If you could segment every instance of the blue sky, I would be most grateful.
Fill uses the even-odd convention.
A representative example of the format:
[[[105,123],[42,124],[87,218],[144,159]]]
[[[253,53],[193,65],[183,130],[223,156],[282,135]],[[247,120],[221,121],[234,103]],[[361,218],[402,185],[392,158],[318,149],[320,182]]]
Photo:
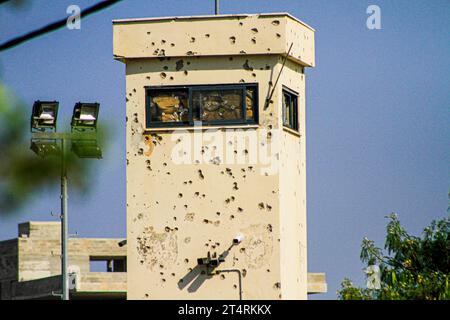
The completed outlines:
[[[308,261],[309,271],[326,272],[330,292],[313,298],[334,299],[341,280],[347,276],[363,285],[359,250],[362,237],[367,236],[381,245],[385,234],[386,214],[396,212],[407,229],[416,234],[433,219],[447,215],[449,183],[450,145],[450,2],[446,0],[421,1],[343,0],[253,0],[241,1],[221,0],[221,13],[288,12],[316,28],[316,68],[307,70],[307,105]],[[61,29],[0,54],[0,79],[31,108],[34,100],[56,99],[60,101],[60,124],[68,123],[73,104],[78,101],[97,101],[101,103],[101,119],[113,128],[111,145],[101,161],[94,160],[95,182],[89,195],[83,197],[70,192],[70,232],[85,237],[124,237],[126,232],[125,217],[125,101],[124,65],[112,59],[112,19],[121,18],[213,14],[214,0],[181,1],[169,0],[126,0],[117,5],[82,21],[81,30]],[[0,42],[66,16],[66,8],[73,3],[85,8],[95,2],[83,0],[33,1],[24,9],[17,11],[6,5],[0,5]],[[29,220],[51,220],[50,211],[59,212],[59,184],[55,180],[55,189],[41,192],[39,198],[11,217],[0,217],[0,239],[16,237],[17,223]],[[371,3],[381,7],[382,30],[366,29],[366,9]]]

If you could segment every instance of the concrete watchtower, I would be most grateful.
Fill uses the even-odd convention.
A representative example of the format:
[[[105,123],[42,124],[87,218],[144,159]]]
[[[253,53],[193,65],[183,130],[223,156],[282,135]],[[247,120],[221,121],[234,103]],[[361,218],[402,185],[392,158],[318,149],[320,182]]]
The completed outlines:
[[[114,21],[114,58],[126,64],[127,160],[127,215],[128,299],[283,299],[307,299],[306,166],[305,123],[305,67],[314,67],[314,29],[286,13],[269,14],[177,17],[121,20]]]

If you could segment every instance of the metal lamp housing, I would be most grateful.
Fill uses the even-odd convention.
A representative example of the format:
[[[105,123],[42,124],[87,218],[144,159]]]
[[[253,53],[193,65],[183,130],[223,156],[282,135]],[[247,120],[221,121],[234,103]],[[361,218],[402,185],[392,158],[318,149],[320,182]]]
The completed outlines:
[[[75,104],[73,112],[72,120],[71,122],[72,130],[80,130],[82,131],[86,129],[90,129],[94,130],[96,129],[99,110],[99,103],[83,103],[79,102]]]
[[[102,153],[101,149],[98,145],[96,140],[73,140],[72,143],[72,151],[80,158],[90,158],[101,159],[102,157]]]
[[[38,101],[40,100],[34,102],[33,107],[31,119],[31,130],[37,130],[44,131],[47,129],[51,129],[56,132],[57,115],[58,113],[59,102],[55,101]]]
[[[50,156],[58,156],[61,154],[61,150],[55,140],[32,140],[31,143],[30,149],[42,158],[44,158]]]

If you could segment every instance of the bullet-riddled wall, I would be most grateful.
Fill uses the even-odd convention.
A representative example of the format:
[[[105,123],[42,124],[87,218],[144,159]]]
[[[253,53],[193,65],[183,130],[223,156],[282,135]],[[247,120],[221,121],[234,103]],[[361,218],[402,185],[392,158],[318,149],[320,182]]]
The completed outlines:
[[[114,21],[114,57],[126,64],[127,153],[127,213],[128,299],[305,299],[307,290],[305,120],[305,67],[314,66],[314,33],[311,28],[287,14],[263,14],[259,15],[240,15],[121,20]],[[148,128],[146,117],[146,87],[213,85],[224,84],[257,84],[258,120],[255,124],[200,126]],[[298,131],[282,128],[283,87],[298,94]],[[197,258],[223,256],[224,260],[217,268],[209,269],[197,264]],[[244,235],[244,240],[233,247],[231,242],[236,235]],[[239,142],[257,137],[257,146]],[[179,154],[190,161],[178,161]]]

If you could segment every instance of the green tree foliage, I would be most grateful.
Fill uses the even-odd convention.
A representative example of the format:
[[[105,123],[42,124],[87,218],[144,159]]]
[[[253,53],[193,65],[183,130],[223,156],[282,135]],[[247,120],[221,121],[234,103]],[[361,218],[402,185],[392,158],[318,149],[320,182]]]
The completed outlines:
[[[415,299],[426,300],[450,300],[450,218],[446,217],[440,220],[434,221],[429,226],[425,228],[421,237],[412,236],[402,227],[396,214],[388,215],[387,233],[384,250],[375,246],[374,242],[366,238],[363,238],[360,258],[367,266],[378,265],[380,269],[380,276],[381,284],[380,289],[356,288],[349,279],[344,279],[341,284],[341,289],[337,292],[340,300],[411,300]]]
[[[13,97],[11,93],[0,83],[0,216],[15,212],[45,188],[58,188],[61,170],[60,157],[55,156],[42,159],[30,150],[30,125],[31,107],[27,108]],[[70,187],[75,188],[79,191],[86,191],[88,186],[88,173],[91,161],[78,159],[71,151],[67,156],[67,163],[70,179]],[[77,172],[71,176],[70,172]]]

